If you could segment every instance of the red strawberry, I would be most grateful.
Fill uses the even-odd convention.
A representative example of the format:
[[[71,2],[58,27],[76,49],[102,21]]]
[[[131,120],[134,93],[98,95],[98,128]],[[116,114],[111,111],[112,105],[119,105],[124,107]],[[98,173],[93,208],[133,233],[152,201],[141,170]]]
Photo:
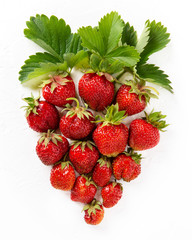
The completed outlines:
[[[98,224],[103,220],[104,216],[104,211],[103,207],[99,201],[96,201],[95,199],[89,204],[85,205],[83,209],[85,213],[84,219],[87,224],[96,225]]]
[[[144,96],[142,95],[140,100],[138,95],[135,93],[130,92],[131,88],[130,86],[122,85],[119,89],[117,93],[116,100],[116,101],[119,105],[119,110],[123,110],[127,111],[124,113],[129,116],[133,115],[140,112],[144,110],[146,106],[146,101]]]
[[[120,199],[121,199],[123,190],[121,184],[114,182],[110,182],[110,183],[106,185],[106,186],[102,188],[101,194],[103,199],[103,205],[105,208],[109,208],[112,207],[117,204]]]
[[[49,80],[45,80],[41,86],[42,88],[42,94],[46,101],[54,105],[61,107],[67,104],[67,103],[71,104],[72,102],[72,100],[67,100],[67,98],[74,97],[75,97],[75,85],[71,77],[70,76],[62,75],[54,75],[56,76],[52,76]]]
[[[108,160],[104,157],[100,159],[99,158],[98,162],[94,168],[93,174],[92,176],[93,180],[98,186],[102,187],[104,186],[109,182],[112,175],[112,169],[110,160]]]
[[[122,111],[118,112],[118,104],[109,107],[105,116],[105,118],[100,117],[99,115],[100,119],[99,121],[103,122],[102,124],[100,123],[97,127],[93,133],[93,139],[100,153],[109,157],[114,157],[118,155],[120,153],[124,151],[127,143],[128,137],[128,129],[124,124],[120,122],[124,115],[125,111]]]
[[[95,123],[93,121],[95,120],[92,113],[89,111],[87,111],[87,104],[85,108],[79,106],[79,101],[75,98],[68,98],[76,101],[77,105],[76,107],[73,107],[69,105],[66,106],[68,107],[63,110],[68,110],[67,114],[61,118],[60,123],[60,129],[64,136],[71,139],[82,139],[86,137],[92,132],[95,127]]]
[[[130,133],[128,142],[129,146],[135,150],[144,150],[149,149],[154,147],[158,144],[160,139],[160,135],[159,130],[163,131],[162,129],[169,125],[164,121],[160,119],[167,117],[165,116],[167,115],[162,115],[161,112],[151,112],[148,116],[145,112],[146,117],[143,119],[137,119],[132,121],[130,125]]]
[[[95,195],[97,191],[97,188],[95,184],[89,179],[86,176],[82,175],[83,176],[78,176],[75,182],[75,184],[71,191],[71,199],[72,201],[76,201],[84,203],[89,203],[93,200]]]
[[[72,189],[75,182],[75,173],[74,169],[71,165],[69,161],[65,161],[57,164],[52,168],[50,178],[51,183],[54,188],[62,190],[67,191]]]
[[[125,84],[120,87],[117,93],[116,97],[116,101],[119,105],[119,110],[123,110],[127,111],[124,113],[129,116],[136,114],[144,110],[146,106],[147,102],[149,102],[151,96],[156,98],[158,97],[154,94],[152,94],[150,88],[158,94],[158,92],[154,88],[147,86],[144,85],[144,82],[142,85],[134,82],[132,81],[127,81]]]
[[[41,161],[46,165],[51,165],[56,163],[57,162],[65,155],[69,148],[69,144],[66,138],[58,134],[52,133],[49,129],[47,133],[43,133],[37,144],[36,149],[37,154]]]
[[[71,161],[74,166],[76,171],[81,174],[87,173],[91,172],[96,163],[99,158],[99,153],[95,146],[94,148],[92,141],[74,141],[73,144],[70,149],[69,153],[69,157]]]
[[[123,153],[119,155],[113,160],[113,165],[112,163],[113,169],[113,173],[116,179],[119,180],[122,178],[123,178],[123,180],[128,182],[134,179],[140,174],[141,170],[140,159],[141,161],[141,154],[134,153],[133,151],[130,153]]]
[[[39,97],[35,99],[33,95],[31,93],[31,97],[26,98],[22,99],[28,103],[28,106],[24,107],[26,108],[26,118],[29,125],[34,131],[41,132],[46,132],[50,129],[53,130],[58,128],[59,124],[59,113],[55,106],[45,101],[39,101]]]
[[[99,75],[95,73],[88,73],[83,75],[79,82],[79,93],[80,95],[89,106],[91,108],[94,110],[98,111],[102,111],[108,106],[111,104],[114,97],[115,91],[114,84],[108,80],[108,75]]]

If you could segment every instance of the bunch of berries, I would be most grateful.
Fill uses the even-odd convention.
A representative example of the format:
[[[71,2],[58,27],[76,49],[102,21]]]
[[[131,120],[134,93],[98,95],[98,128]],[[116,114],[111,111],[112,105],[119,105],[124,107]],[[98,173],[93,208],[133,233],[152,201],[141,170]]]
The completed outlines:
[[[123,189],[122,184],[116,181],[122,179],[127,182],[135,179],[141,173],[141,155],[134,151],[150,149],[158,144],[160,137],[159,131],[168,125],[162,120],[165,116],[158,112],[152,112],[148,115],[145,111],[145,117],[141,119],[134,119],[128,128],[122,121],[126,117],[140,112],[144,110],[146,106],[146,100],[145,95],[141,95],[131,91],[130,85],[122,85],[115,94],[114,82],[107,79],[105,75],[100,75],[96,73],[88,73],[83,75],[79,82],[79,96],[85,101],[84,106],[80,106],[80,104],[76,97],[74,80],[68,75],[64,74],[52,76],[42,84],[42,95],[44,100],[33,96],[23,99],[29,104],[26,107],[26,118],[29,125],[33,130],[41,133],[41,136],[37,143],[36,150],[38,156],[44,165],[53,165],[50,174],[50,180],[51,184],[54,188],[66,191],[71,191],[71,200],[80,202],[85,204],[83,209],[85,213],[84,220],[89,224],[95,225],[100,223],[104,216],[104,208],[114,207],[122,197]],[[95,111],[87,110],[89,108],[98,112],[105,111],[105,115],[100,115],[94,116]],[[101,194],[100,199],[94,198],[99,188]]]

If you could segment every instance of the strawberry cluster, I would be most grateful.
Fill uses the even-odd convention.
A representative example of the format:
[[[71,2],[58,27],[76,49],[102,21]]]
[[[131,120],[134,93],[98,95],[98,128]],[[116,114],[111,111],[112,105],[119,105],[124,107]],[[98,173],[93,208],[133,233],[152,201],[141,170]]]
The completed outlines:
[[[41,132],[41,136],[37,143],[36,150],[38,156],[44,165],[52,165],[50,176],[50,180],[51,184],[54,188],[66,191],[71,191],[71,200],[86,204],[83,209],[85,213],[84,220],[89,224],[95,225],[100,223],[104,216],[104,208],[109,208],[115,206],[122,197],[123,189],[122,184],[116,181],[122,179],[127,182],[135,179],[141,173],[141,154],[136,153],[135,151],[150,149],[158,144],[160,137],[159,131],[166,127],[166,123],[161,119],[166,117],[159,112],[145,113],[144,119],[134,119],[128,128],[122,121],[126,117],[142,111],[146,107],[145,97],[130,91],[131,87],[123,84],[116,93],[115,90],[115,85],[111,78],[105,74],[91,73],[84,74],[78,83],[79,95],[84,101],[82,107],[76,97],[74,80],[68,75],[63,73],[52,76],[42,84],[42,95],[44,100],[33,96],[23,99],[29,104],[26,107],[26,118],[29,125],[34,131]],[[93,110],[101,113],[96,116]],[[99,197],[95,197],[97,192]]]
[[[139,38],[133,26],[121,18],[117,12],[113,11],[100,19],[97,26],[80,27],[74,34],[69,26],[63,19],[59,19],[55,16],[48,17],[44,14],[33,17],[26,23],[27,27],[24,31],[25,36],[44,49],[44,52],[38,52],[27,59],[19,72],[19,79],[21,83],[34,88],[41,86],[43,101],[33,96],[24,99],[28,104],[26,108],[26,116],[28,124],[34,131],[41,132],[42,136],[37,143],[36,152],[43,164],[52,166],[50,181],[54,188],[66,191],[71,191],[71,199],[85,204],[84,209],[86,223],[95,225],[100,223],[104,216],[104,209],[112,207],[121,199],[123,191],[121,180],[129,182],[137,178],[141,171],[141,154],[134,151],[141,151],[155,147],[160,139],[160,133],[167,125],[164,120],[165,116],[158,112],[145,113],[143,118],[133,120],[128,127],[122,119],[144,111],[151,98],[158,98],[159,92],[152,86],[155,84],[173,93],[173,90],[168,75],[157,66],[148,62],[152,54],[166,47],[170,40],[168,30],[159,22],[146,20],[143,32]],[[79,71],[84,74],[78,82],[78,94],[76,94],[74,81],[71,76],[71,71]]]

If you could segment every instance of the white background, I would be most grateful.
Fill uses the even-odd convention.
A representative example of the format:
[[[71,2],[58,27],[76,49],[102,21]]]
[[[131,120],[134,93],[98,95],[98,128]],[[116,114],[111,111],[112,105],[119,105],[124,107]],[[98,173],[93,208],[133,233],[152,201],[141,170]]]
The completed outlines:
[[[0,92],[0,123],[1,131],[0,140],[1,154],[0,161],[0,239],[5,240],[17,239],[22,240],[47,239],[107,239],[158,240],[192,239],[192,199],[191,195],[192,187],[192,163],[191,150],[192,146],[191,101],[191,69],[192,57],[191,44],[192,39],[191,28],[192,21],[190,1],[148,0],[142,1],[114,0],[106,1],[102,0],[92,1],[85,0],[77,1],[71,0],[65,1],[49,0],[17,1],[3,0],[1,4],[0,25],[0,77],[1,81]],[[165,133],[161,133],[161,141],[156,148],[143,152],[145,158],[142,162],[142,173],[135,181],[123,184],[124,188],[123,196],[118,205],[113,208],[105,210],[105,216],[103,222],[97,226],[89,226],[83,221],[82,205],[71,201],[69,193],[56,190],[51,187],[49,181],[50,167],[43,166],[35,154],[35,148],[39,135],[28,128],[23,111],[20,107],[23,103],[20,98],[27,97],[30,91],[18,82],[18,72],[25,59],[36,52],[42,50],[23,36],[26,21],[37,13],[43,13],[49,16],[53,14],[60,18],[64,18],[74,32],[79,27],[89,25],[95,26],[100,18],[112,10],[117,10],[124,20],[130,22],[140,34],[147,19],[160,21],[166,26],[171,34],[171,41],[167,48],[151,57],[150,62],[160,66],[170,77],[174,91],[173,95],[167,91],[159,88],[160,94],[159,100],[152,100],[147,110],[154,108],[168,115],[167,120],[170,125]],[[75,81],[79,79],[80,75],[74,75]]]

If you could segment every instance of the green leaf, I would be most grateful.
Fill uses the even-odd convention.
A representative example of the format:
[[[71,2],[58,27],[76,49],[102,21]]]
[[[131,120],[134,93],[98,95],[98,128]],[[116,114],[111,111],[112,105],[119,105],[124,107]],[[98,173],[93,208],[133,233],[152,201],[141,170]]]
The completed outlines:
[[[148,43],[149,39],[150,28],[149,30],[149,28],[146,24],[145,27],[136,45],[136,48],[139,53],[142,53],[144,49]]]
[[[28,60],[26,60],[24,65],[21,68],[19,79],[21,83],[25,83],[29,86],[34,87],[40,86],[38,85],[43,82],[41,81],[49,78],[49,75],[52,74],[56,73],[58,71],[66,71],[67,69],[67,64],[66,62],[62,63],[59,63],[57,58],[47,53],[36,53],[36,55],[34,55],[30,56]]]
[[[84,63],[85,58],[88,62],[88,53],[83,50],[80,51],[75,54],[73,53],[65,53],[64,55],[64,59],[67,63],[67,64],[70,68],[74,68],[73,67],[78,65],[79,67],[82,63],[83,61]]]
[[[120,16],[117,12],[111,12],[109,15],[109,13],[102,18],[99,23],[99,32],[101,35],[102,36],[105,48],[105,54],[106,54],[112,51],[117,45],[120,39],[122,31],[123,31],[124,24]]]
[[[168,79],[168,75],[167,75],[161,70],[156,66],[152,64],[146,64],[140,65],[140,63],[137,67],[137,73],[139,76],[140,77],[146,81],[151,82],[155,84],[159,85],[164,88],[170,91],[171,92],[173,92],[173,90],[170,84],[171,84],[171,81]]]
[[[107,73],[112,74],[117,73],[123,70],[124,66],[124,64],[118,60],[114,61],[113,60],[112,64],[109,64],[106,70]]]
[[[136,49],[132,46],[122,46],[120,47],[119,47],[107,54],[106,57],[110,63],[113,63],[114,61],[118,61],[128,67],[134,66],[139,60],[140,59],[139,54]]]
[[[156,23],[155,21],[150,22],[148,19],[146,22],[146,26],[149,30],[149,36],[148,43],[141,54],[141,58],[140,62],[143,63],[147,61],[150,55],[164,48],[168,44],[170,40],[169,38],[170,34],[168,33],[167,32],[167,28],[162,25],[161,22]]]
[[[103,56],[105,53],[105,47],[103,39],[101,33],[95,28],[93,28],[90,26],[86,27],[83,27],[78,30],[78,32],[82,40],[82,46],[89,49],[90,51],[94,53],[94,52],[99,53],[99,55]]]
[[[79,34],[75,33],[74,34],[70,34],[72,35],[68,38],[66,44],[67,42],[66,47],[66,53],[72,53],[76,54],[78,52],[85,49],[83,47],[81,44],[82,44],[81,36],[80,38]]]
[[[31,20],[26,23],[28,28],[24,30],[24,33],[27,38],[33,41],[41,47],[57,58],[61,61],[63,61],[63,55],[66,51],[67,47],[67,43],[69,46],[69,38],[71,38],[71,30],[69,25],[66,25],[65,21],[54,16],[51,16],[50,19],[46,16],[44,15],[38,15],[37,13],[36,17],[32,17],[29,19]]]
[[[121,41],[122,41],[122,44],[124,44],[132,46],[136,46],[137,42],[137,34],[132,25],[131,27],[130,24],[127,22],[124,27],[123,29]]]
[[[95,72],[99,72],[100,71],[99,66],[101,62],[102,58],[99,56],[95,54],[92,54],[90,58],[90,65],[91,69],[95,71]]]

